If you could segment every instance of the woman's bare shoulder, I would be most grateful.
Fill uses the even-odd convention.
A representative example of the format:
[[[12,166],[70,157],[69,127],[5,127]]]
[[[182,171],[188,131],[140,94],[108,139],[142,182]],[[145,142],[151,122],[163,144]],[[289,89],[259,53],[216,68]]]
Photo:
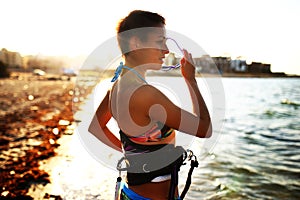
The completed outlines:
[[[136,90],[131,97],[130,101],[130,105],[131,105],[141,110],[146,110],[144,111],[148,113],[150,108],[154,105],[159,105],[165,107],[173,106],[174,105],[172,101],[163,93],[160,90],[153,86],[149,85],[143,85]]]
[[[164,98],[166,97],[160,90],[155,87],[151,85],[142,85],[134,92],[133,97],[138,99],[147,100],[158,100],[160,98]]]

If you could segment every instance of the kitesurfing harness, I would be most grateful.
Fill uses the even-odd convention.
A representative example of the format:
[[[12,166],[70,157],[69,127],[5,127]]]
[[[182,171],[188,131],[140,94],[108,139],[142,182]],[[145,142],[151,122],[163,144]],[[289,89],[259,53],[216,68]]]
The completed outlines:
[[[117,169],[119,172],[119,176],[117,179],[117,184],[118,186],[122,180],[121,175],[121,171],[127,171],[127,183],[130,185],[139,185],[145,183],[151,182],[151,180],[159,176],[171,174],[171,184],[169,190],[168,200],[183,200],[191,184],[191,178],[194,168],[199,166],[198,165],[197,157],[196,157],[191,150],[186,150],[180,146],[175,146],[172,144],[146,145],[141,145],[133,142],[120,130],[121,140],[124,147],[125,153],[124,157],[120,159],[117,165]],[[187,178],[185,186],[180,196],[175,198],[175,191],[178,185],[178,173],[182,165],[186,165],[188,163],[185,161],[190,161],[190,167]],[[117,185],[116,189],[116,196],[120,195],[119,194],[119,189]],[[123,162],[127,165],[122,167]]]

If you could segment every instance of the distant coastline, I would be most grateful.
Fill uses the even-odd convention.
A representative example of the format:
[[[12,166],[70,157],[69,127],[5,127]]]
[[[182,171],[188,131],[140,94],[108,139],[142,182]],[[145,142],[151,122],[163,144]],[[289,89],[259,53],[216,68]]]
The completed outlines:
[[[261,73],[224,73],[223,72],[222,77],[241,77],[248,78],[246,77],[253,78],[300,78],[300,76],[298,75],[290,75],[283,73],[271,73],[267,74]]]
[[[300,75],[290,75],[283,73],[254,73],[236,72],[232,72],[230,73],[196,73],[196,77],[220,77],[239,78],[300,78]],[[157,71],[152,71],[147,74],[147,75],[152,76],[173,76],[177,77],[182,75],[181,74],[179,70],[176,70],[172,71],[165,72]]]
[[[271,64],[256,62],[252,62],[251,64],[247,64],[246,60],[242,60],[241,58],[235,59],[228,57],[210,57],[208,54],[194,59],[197,77],[229,77],[236,78],[240,77],[247,78],[300,78],[300,75],[285,74],[284,72],[271,72]],[[62,58],[51,57],[23,56],[19,53],[9,51],[3,48],[0,52],[0,78],[7,78],[11,76],[11,74],[18,73],[32,73],[41,76],[40,79],[55,79],[66,78],[61,76],[65,75],[68,79],[72,76],[78,75],[78,69],[73,69],[71,65]],[[177,70],[163,71],[149,71],[148,76],[181,76],[180,70],[176,69]],[[95,65],[94,69],[86,70],[79,70],[82,71],[87,71],[99,73],[105,76],[113,76],[115,70],[108,70],[100,71],[101,67]],[[170,53],[165,60],[165,64],[171,66],[175,63],[180,63],[180,58],[176,58],[174,53]],[[40,73],[47,74],[44,76]]]

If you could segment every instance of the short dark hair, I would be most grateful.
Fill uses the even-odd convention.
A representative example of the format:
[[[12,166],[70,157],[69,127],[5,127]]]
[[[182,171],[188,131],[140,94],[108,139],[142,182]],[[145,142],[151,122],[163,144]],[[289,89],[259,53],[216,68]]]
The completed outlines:
[[[120,47],[122,54],[126,55],[129,51],[129,47],[128,40],[132,36],[134,35],[134,31],[129,31],[129,30],[147,27],[159,27],[163,25],[165,25],[165,18],[160,15],[159,14],[147,11],[139,10],[135,10],[131,12],[130,11],[129,15],[122,19],[120,21],[116,29],[117,29],[119,47]],[[144,37],[136,35],[137,36],[142,40],[146,39]],[[120,34],[121,35],[125,35],[127,36],[121,38]]]

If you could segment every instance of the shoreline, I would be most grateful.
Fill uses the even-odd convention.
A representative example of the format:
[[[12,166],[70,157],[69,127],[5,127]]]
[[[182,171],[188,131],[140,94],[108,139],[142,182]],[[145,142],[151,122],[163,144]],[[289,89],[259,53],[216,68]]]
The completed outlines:
[[[267,74],[259,73],[255,74],[249,73],[225,73],[221,74],[203,73],[196,73],[196,77],[200,77],[225,78],[300,78],[300,75],[289,75],[278,73]],[[147,74],[150,76],[159,76],[180,77],[182,76],[179,71],[158,72],[153,71],[152,71]]]
[[[278,73],[267,74],[259,73],[255,74],[249,73],[223,73],[222,76],[223,77],[241,78],[300,78],[300,76],[298,75],[289,75]]]

